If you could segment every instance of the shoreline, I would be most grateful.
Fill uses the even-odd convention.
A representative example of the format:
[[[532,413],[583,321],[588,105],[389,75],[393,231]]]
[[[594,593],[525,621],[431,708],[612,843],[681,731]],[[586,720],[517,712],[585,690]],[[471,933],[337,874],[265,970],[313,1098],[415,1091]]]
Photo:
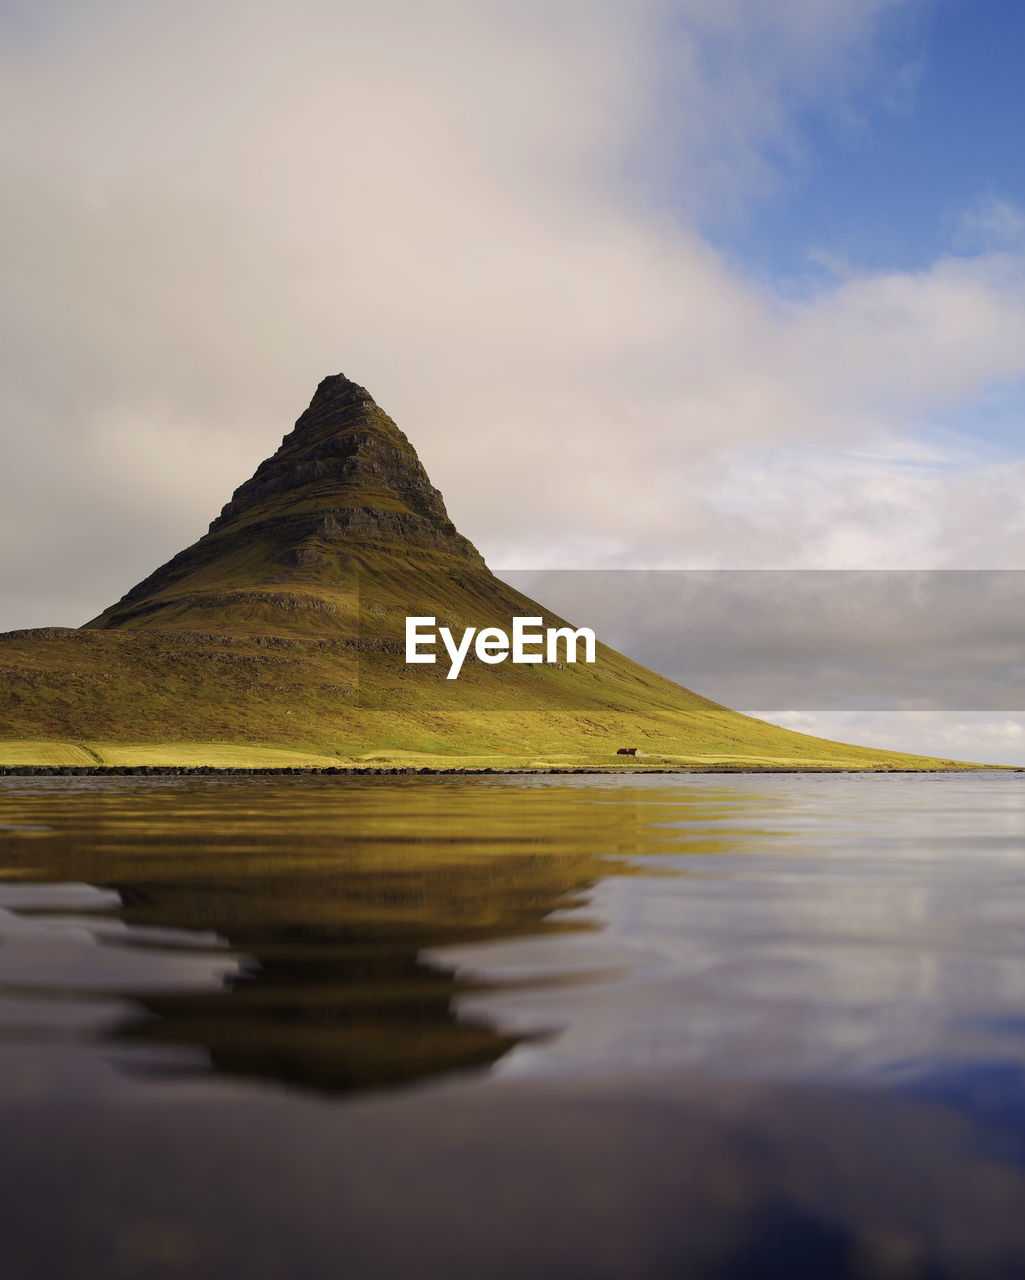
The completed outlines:
[[[368,766],[256,766],[252,767],[115,765],[107,766],[14,765],[0,767],[0,777],[99,777],[254,776],[503,776],[598,775],[621,776],[661,774],[729,774],[733,775],[784,774],[922,774],[973,773],[982,771],[1025,772],[1025,766],[977,765],[932,768],[766,765],[710,765],[630,767],[616,766],[575,766],[524,768],[455,766],[451,767],[403,766],[382,767]]]

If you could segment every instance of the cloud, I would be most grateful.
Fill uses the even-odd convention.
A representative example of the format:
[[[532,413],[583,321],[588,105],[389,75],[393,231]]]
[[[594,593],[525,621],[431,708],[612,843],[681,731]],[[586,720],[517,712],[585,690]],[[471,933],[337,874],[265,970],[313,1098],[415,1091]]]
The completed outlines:
[[[560,614],[591,627],[610,644],[673,679],[729,706],[752,708],[786,707],[803,712],[881,710],[1025,711],[1025,637],[1021,624],[1025,594],[1025,572],[985,571],[604,571],[538,571],[508,575],[513,585]]]
[[[996,716],[985,713],[906,711],[841,712],[819,713],[781,711],[765,714],[765,718],[786,728],[824,738],[940,758],[1025,768],[1025,716]]]
[[[432,4],[257,0],[142,7],[124,0],[5,8],[0,107],[19,125],[0,140],[0,252],[7,291],[0,317],[7,464],[0,485],[5,626],[82,621],[193,538],[289,427],[324,374],[341,370],[365,384],[411,436],[458,523],[496,563],[618,564],[819,562],[824,536],[832,563],[874,554],[869,543],[932,561],[960,555],[945,523],[926,507],[974,511],[987,485],[973,462],[911,475],[899,460],[847,466],[849,454],[880,447],[999,381],[1025,375],[1025,283],[1020,255],[1008,249],[942,259],[920,273],[849,274],[800,299],[776,294],[717,253],[701,229],[764,195],[802,145],[794,114],[809,103],[851,104],[874,73],[874,32],[900,0],[715,0],[439,0]],[[999,543],[997,513],[971,552],[985,559]],[[1011,504],[1011,473],[990,493]],[[836,512],[831,534],[815,510]]]
[[[1016,246],[1020,248],[1025,238],[1025,211],[1013,200],[988,192],[979,197],[960,213],[954,228],[954,242],[960,249],[969,249]]]

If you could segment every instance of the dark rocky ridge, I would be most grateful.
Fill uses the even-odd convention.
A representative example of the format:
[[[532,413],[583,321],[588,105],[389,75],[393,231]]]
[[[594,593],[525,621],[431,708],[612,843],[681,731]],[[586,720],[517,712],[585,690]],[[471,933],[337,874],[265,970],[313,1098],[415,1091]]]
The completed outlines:
[[[409,512],[433,522],[450,535],[456,534],[439,491],[432,485],[408,439],[364,388],[337,374],[322,380],[309,406],[273,456],[261,463],[251,479],[243,483],[210,526],[210,533],[249,522],[266,499],[286,491],[293,501],[303,488],[326,481],[366,495],[377,493],[402,503]]]
[[[235,493],[203,537],[130,590],[120,601],[86,625],[91,628],[197,625],[194,615],[224,608],[226,586],[235,605],[267,609],[277,603],[279,612],[306,608],[321,612],[336,611],[325,597],[337,591],[351,595],[359,571],[380,568],[382,556],[445,571],[458,570],[490,576],[477,549],[456,529],[409,440],[363,387],[338,374],[322,380],[311,402],[277,450]]]

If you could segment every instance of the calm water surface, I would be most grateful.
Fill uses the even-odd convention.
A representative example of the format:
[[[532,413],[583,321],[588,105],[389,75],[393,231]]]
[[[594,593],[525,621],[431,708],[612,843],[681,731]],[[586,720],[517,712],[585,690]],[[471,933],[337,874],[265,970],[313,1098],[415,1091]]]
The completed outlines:
[[[643,1280],[647,1277],[927,1280],[1025,1276],[1025,777],[1008,772],[972,775],[151,779],[0,779],[0,1245],[5,1277],[62,1278],[467,1277]]]

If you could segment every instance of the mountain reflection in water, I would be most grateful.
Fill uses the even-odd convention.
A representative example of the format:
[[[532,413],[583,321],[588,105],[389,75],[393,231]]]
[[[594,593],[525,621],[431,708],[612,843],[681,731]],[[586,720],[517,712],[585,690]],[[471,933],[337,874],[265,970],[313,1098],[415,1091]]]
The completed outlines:
[[[325,785],[311,779],[298,786],[160,782],[144,787],[47,787],[20,797],[22,817],[46,818],[52,839],[7,841],[7,871],[99,886],[118,895],[114,913],[129,929],[106,938],[132,948],[157,947],[186,933],[213,934],[240,962],[239,970],[200,990],[145,990],[130,952],[124,962],[125,989],[108,988],[106,995],[131,1000],[131,1012],[104,1034],[123,1041],[199,1046],[208,1053],[208,1067],[194,1058],[174,1073],[206,1070],[272,1079],[327,1091],[361,1089],[492,1063],[525,1037],[501,1034],[482,1020],[456,1017],[454,999],[478,987],[421,958],[427,948],[591,927],[568,918],[552,923],[551,913],[575,905],[600,875],[631,870],[615,856],[658,847],[640,796],[598,809],[555,790],[536,793],[542,804],[512,809],[503,790],[435,786]],[[52,899],[42,908],[47,921],[57,921]],[[674,812],[689,813],[694,804],[684,800]],[[32,870],[42,851],[46,866]]]
[[[719,1280],[945,1280],[1025,1276],[1025,801],[1016,774],[956,777],[179,779],[6,779],[0,782],[0,1211],[6,1275],[17,1277],[400,1277],[715,1277]]]

